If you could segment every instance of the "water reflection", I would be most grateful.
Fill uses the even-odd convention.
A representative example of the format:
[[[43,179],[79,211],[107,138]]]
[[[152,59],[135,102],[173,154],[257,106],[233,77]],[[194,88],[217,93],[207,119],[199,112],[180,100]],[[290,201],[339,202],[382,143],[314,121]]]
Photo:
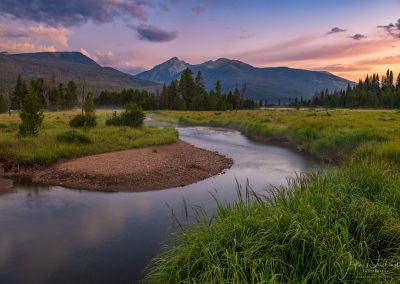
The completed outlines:
[[[199,205],[211,214],[216,206],[208,192],[218,188],[218,195],[222,200],[230,201],[236,198],[236,180],[243,185],[248,178],[252,188],[261,193],[268,183],[278,185],[285,183],[286,177],[300,171],[304,171],[321,166],[316,161],[284,148],[263,145],[251,142],[238,132],[203,127],[179,128],[182,139],[197,146],[219,152],[234,159],[235,165],[224,174],[181,188],[173,188],[159,191],[132,193],[98,193],[70,190],[59,187],[17,185],[15,193],[0,196],[0,283],[132,283],[140,278],[144,267],[157,252],[170,235],[173,225],[167,203],[174,209],[179,217],[183,217],[182,200],[186,200],[190,206]]]

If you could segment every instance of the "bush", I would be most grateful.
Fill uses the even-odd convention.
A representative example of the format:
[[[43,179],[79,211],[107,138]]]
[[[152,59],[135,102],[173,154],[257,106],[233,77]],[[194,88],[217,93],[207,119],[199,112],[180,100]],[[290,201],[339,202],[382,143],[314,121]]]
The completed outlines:
[[[111,125],[118,126],[140,127],[143,125],[144,118],[145,116],[143,110],[135,104],[131,103],[126,106],[126,110],[124,112],[119,115],[115,112],[113,114],[112,118],[111,118],[106,121],[106,125],[111,126]]]
[[[92,114],[86,114],[85,117],[85,127],[87,127],[92,128],[97,126],[96,116]]]
[[[94,127],[97,125],[96,118],[94,115],[85,114],[87,115],[77,114],[69,123],[70,127],[77,128],[89,127],[90,128]]]
[[[70,131],[68,131],[61,133],[56,136],[57,141],[60,142],[68,143],[83,144],[87,144],[91,143],[91,141],[89,137],[85,135],[74,130]]]
[[[81,114],[76,115],[72,120],[71,119],[69,123],[70,127],[78,128],[83,127],[84,127],[85,123],[85,116]]]

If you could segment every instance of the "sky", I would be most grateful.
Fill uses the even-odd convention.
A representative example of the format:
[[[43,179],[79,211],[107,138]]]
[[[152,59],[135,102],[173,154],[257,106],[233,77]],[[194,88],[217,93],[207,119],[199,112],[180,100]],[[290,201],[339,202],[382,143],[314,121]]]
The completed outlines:
[[[400,0],[285,0],[250,0],[246,1],[232,0],[72,0],[65,1],[53,0],[0,0],[0,51],[11,53],[50,51],[79,51],[105,66],[109,66],[134,74],[151,68],[175,56],[193,65],[222,57],[242,61],[258,67],[284,66],[314,70],[324,70],[349,79],[355,80],[376,72],[382,74],[388,69],[400,73]]]

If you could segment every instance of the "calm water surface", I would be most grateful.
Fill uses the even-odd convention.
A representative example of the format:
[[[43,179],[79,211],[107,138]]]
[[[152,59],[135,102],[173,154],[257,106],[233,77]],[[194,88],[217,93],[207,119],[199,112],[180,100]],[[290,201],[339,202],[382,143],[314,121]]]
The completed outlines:
[[[134,283],[142,277],[143,270],[169,237],[174,228],[168,203],[177,212],[178,218],[183,216],[183,199],[191,206],[200,205],[210,214],[215,211],[215,204],[209,192],[217,189],[217,195],[222,200],[231,201],[236,199],[236,180],[243,185],[247,179],[254,190],[263,193],[268,184],[279,185],[285,184],[286,178],[298,173],[321,167],[320,163],[313,159],[282,147],[258,144],[250,141],[238,132],[204,127],[179,128],[181,139],[201,148],[217,151],[232,158],[234,162],[233,167],[224,174],[184,187],[149,192],[133,193],[98,193],[72,190],[60,187],[25,185],[17,185],[13,193],[0,195],[0,284],[25,283]]]

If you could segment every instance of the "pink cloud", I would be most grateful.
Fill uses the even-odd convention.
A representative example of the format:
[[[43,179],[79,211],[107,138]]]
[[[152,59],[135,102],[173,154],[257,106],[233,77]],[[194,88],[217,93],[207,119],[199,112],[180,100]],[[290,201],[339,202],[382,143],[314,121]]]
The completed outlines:
[[[5,51],[12,52],[26,52],[49,51],[55,51],[59,49],[64,49],[68,47],[68,41],[71,31],[65,28],[58,28],[43,26],[45,25],[29,26],[23,25],[19,26],[11,25],[0,22],[0,48]]]

